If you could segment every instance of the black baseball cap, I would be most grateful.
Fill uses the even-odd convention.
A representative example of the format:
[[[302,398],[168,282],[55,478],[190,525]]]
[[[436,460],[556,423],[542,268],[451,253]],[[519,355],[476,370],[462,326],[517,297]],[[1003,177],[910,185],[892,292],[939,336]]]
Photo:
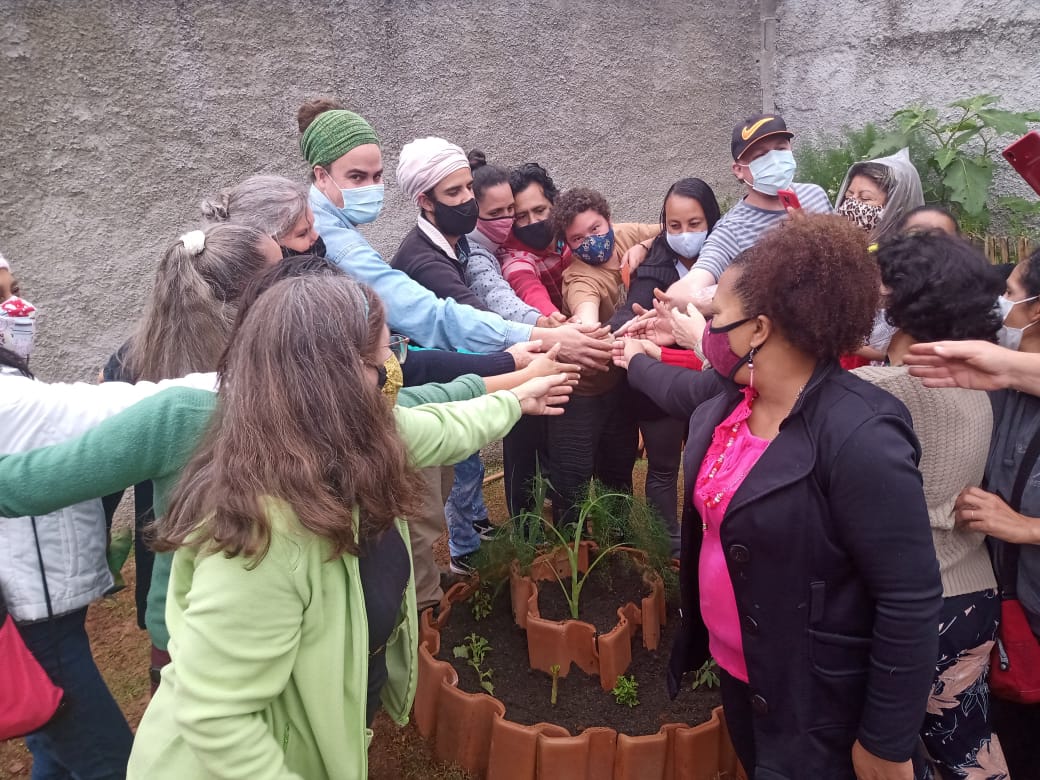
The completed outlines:
[[[751,145],[763,138],[775,135],[782,135],[792,139],[793,134],[788,130],[784,119],[777,114],[757,114],[749,117],[734,127],[732,135],[731,150],[734,160],[738,159]]]

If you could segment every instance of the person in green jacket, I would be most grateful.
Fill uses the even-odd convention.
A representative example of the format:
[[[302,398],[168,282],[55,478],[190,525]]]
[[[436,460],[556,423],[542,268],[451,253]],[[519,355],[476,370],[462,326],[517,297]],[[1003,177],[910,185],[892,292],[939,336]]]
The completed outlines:
[[[113,440],[112,451],[158,451],[167,461],[185,463],[215,412],[217,421],[172,499],[169,521],[159,526],[158,547],[175,549],[167,615],[172,661],[138,731],[129,777],[365,777],[369,722],[381,700],[396,721],[405,723],[415,688],[417,623],[406,528],[398,518],[415,499],[414,467],[457,460],[507,431],[522,412],[547,413],[569,393],[560,374],[464,403],[390,409],[378,389],[379,368],[389,358],[382,306],[372,292],[345,278],[308,278],[282,281],[258,299],[229,350],[220,395],[178,388],[129,409],[139,420],[138,431],[181,431],[183,435]],[[0,474],[15,484],[28,480],[18,464],[3,462]],[[156,493],[167,502],[168,481]],[[39,474],[45,462],[38,456],[34,468]]]

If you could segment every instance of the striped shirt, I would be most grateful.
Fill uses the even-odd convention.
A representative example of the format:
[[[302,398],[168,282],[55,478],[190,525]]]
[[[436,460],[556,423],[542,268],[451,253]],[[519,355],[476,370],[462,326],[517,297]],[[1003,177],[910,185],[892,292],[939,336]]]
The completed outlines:
[[[722,273],[737,255],[754,245],[767,229],[786,217],[786,210],[772,211],[749,205],[743,198],[720,219],[705,242],[694,268],[709,271],[717,281]],[[806,183],[796,183],[792,186],[804,211],[808,213],[832,213],[831,204],[824,190],[817,185]]]

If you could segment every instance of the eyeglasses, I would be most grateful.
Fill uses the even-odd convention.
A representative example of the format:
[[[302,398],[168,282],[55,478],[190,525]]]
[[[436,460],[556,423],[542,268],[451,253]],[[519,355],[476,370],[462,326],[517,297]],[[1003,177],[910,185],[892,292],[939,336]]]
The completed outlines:
[[[391,337],[388,348],[401,365],[405,362],[407,357],[409,338],[404,336],[396,335]]]

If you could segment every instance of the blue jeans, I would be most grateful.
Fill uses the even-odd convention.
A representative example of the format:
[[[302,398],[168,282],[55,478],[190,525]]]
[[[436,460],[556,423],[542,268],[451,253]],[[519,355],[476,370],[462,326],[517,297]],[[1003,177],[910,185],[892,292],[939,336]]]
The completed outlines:
[[[473,522],[488,518],[488,511],[483,498],[483,482],[485,471],[478,452],[455,465],[455,475],[453,485],[445,505],[445,514],[449,535],[448,539],[450,556],[457,557],[474,552],[480,547],[480,537],[473,527]]]
[[[26,737],[26,743],[33,756],[32,780],[111,780],[125,778],[133,737],[127,722],[95,665],[85,627],[86,607],[45,621],[19,625],[19,630],[27,647],[54,682],[64,690],[65,696],[63,707],[48,725]]]

